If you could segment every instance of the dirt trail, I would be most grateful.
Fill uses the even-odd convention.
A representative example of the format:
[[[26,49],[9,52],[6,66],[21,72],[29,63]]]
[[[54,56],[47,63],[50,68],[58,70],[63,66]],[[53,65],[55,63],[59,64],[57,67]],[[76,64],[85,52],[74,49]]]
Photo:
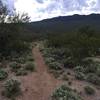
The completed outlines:
[[[21,77],[22,83],[22,87],[23,95],[18,98],[17,100],[50,100],[49,98],[52,93],[56,87],[60,85],[62,83],[61,81],[56,79],[49,73],[48,73],[47,69],[48,67],[46,66],[41,53],[39,50],[38,46],[37,46],[33,49],[32,53],[33,52],[34,57],[36,65],[36,72],[33,73],[27,76],[23,77]]]
[[[27,76],[21,77],[19,77],[21,81],[22,85],[22,93],[23,93],[19,98],[18,96],[17,100],[50,100],[50,96],[54,90],[55,89],[62,84],[66,83],[64,84],[68,83],[67,82],[56,79],[54,77],[52,74],[48,73],[47,69],[48,67],[45,63],[41,53],[39,50],[38,46],[36,46],[32,51],[33,53],[36,65],[36,72],[32,73]],[[97,90],[95,95],[89,96],[84,93],[84,86],[89,85],[89,83],[82,81],[76,80],[72,75],[73,80],[72,78],[72,83],[71,87],[76,89],[79,93],[80,91],[82,92],[81,95],[84,100],[100,100],[100,90]],[[71,73],[73,73],[72,71]]]

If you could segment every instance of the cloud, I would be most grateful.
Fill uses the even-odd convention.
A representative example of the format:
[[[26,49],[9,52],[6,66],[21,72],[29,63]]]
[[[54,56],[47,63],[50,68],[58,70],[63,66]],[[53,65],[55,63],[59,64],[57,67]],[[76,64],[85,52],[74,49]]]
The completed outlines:
[[[71,15],[76,14],[87,14],[85,15],[92,13],[100,13],[100,0],[15,0],[17,1],[13,0],[7,0],[11,3],[10,5],[9,3],[10,7],[12,3],[12,8],[14,6],[16,8],[17,12],[25,12],[29,14],[29,16],[31,16],[32,21],[42,20],[43,19],[59,16]]]

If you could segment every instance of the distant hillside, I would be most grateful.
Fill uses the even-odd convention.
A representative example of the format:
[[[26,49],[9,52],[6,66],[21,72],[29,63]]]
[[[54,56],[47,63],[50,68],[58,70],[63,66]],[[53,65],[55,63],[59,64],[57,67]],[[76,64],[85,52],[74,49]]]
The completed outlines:
[[[60,33],[64,32],[63,33],[67,32],[71,32],[75,31],[79,28],[83,26],[88,25],[95,29],[97,32],[100,32],[100,14],[92,14],[90,15],[77,15],[69,16],[57,17],[50,19],[48,19],[36,22],[31,22],[29,25],[30,29],[35,32],[38,33]]]

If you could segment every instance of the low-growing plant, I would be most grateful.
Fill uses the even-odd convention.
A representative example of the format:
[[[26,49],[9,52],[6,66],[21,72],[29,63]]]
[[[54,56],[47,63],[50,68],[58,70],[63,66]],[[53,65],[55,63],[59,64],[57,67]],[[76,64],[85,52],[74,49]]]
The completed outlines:
[[[98,65],[99,64],[94,63],[90,63],[90,64],[86,66],[85,72],[88,73],[96,73]]]
[[[24,57],[20,57],[16,59],[16,62],[19,63],[23,64],[27,61],[26,60]]]
[[[34,60],[33,56],[27,56],[27,60],[30,61],[34,61]]]
[[[77,66],[74,68],[75,72],[85,72],[85,70],[84,66]]]
[[[3,94],[9,98],[14,98],[19,95],[20,95],[21,92],[20,83],[17,79],[10,79],[6,81],[4,85],[5,89],[3,92],[5,93]]]
[[[12,62],[10,65],[11,70],[14,72],[15,72],[22,67],[21,66],[20,64],[16,62]]]
[[[18,70],[17,69],[16,76],[23,76],[28,74],[26,70],[24,68],[22,68]]]
[[[52,100],[82,100],[80,96],[75,92],[73,91],[75,90],[73,90],[67,86],[66,85],[62,85],[61,87],[55,90],[52,96]]]
[[[98,77],[99,76],[100,78],[100,67],[99,67],[96,73]]]
[[[84,80],[85,78],[85,74],[81,72],[76,72],[75,75],[76,79],[80,80]]]
[[[87,75],[86,79],[87,81],[92,83],[96,85],[100,85],[100,77],[99,77],[95,74],[91,73]]]
[[[89,86],[85,86],[84,89],[86,94],[91,95],[93,95],[95,93],[95,89],[93,87]]]
[[[53,70],[61,70],[62,68],[61,69],[62,65],[62,64],[58,62],[53,62],[49,63],[49,68]]]
[[[46,57],[45,60],[46,64],[48,64],[54,62],[56,60],[52,57]]]
[[[59,78],[60,76],[63,72],[63,70],[49,70],[49,72],[53,74],[55,78]]]
[[[1,69],[0,70],[0,80],[3,80],[7,78],[8,74],[7,72]]]
[[[69,57],[67,58],[62,61],[64,65],[65,68],[74,68],[76,63],[75,61],[76,60],[70,57]]]
[[[29,71],[34,71],[35,70],[35,66],[33,62],[27,62],[25,66],[25,69]]]
[[[64,80],[68,81],[69,79],[68,75],[66,74],[63,75],[63,80]]]

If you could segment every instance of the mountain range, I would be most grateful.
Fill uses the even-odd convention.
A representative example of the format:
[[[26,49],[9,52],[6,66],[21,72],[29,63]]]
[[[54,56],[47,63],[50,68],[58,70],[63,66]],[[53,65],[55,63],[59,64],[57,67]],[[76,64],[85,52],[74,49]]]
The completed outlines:
[[[83,15],[78,15],[76,14],[72,16],[61,16],[49,19],[41,20],[43,21],[33,22],[29,23],[28,25],[30,29],[31,30],[36,33],[59,33],[74,32],[78,30],[76,29],[80,29],[79,28],[87,25],[94,29],[96,30],[94,31],[100,32],[100,14]]]

